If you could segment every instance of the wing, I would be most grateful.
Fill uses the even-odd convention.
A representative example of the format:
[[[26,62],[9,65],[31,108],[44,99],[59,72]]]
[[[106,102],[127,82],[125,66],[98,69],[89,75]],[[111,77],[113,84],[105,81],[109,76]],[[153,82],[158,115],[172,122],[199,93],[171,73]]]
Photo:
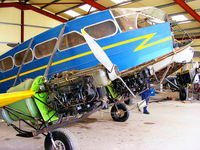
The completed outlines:
[[[0,94],[0,107],[2,107],[16,102],[22,100],[26,98],[29,98],[35,94],[36,93],[31,90],[26,90],[28,91],[23,91],[8,93]]]

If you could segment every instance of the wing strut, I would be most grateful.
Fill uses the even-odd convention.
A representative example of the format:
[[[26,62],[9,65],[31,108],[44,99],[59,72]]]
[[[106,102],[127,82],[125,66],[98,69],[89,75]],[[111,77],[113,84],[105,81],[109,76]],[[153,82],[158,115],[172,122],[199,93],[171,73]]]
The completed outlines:
[[[29,43],[27,50],[24,57],[23,58],[22,63],[19,69],[18,70],[17,75],[13,84],[13,86],[15,86],[17,81],[19,77],[19,75],[21,71],[26,59],[27,59],[29,50],[33,42],[33,38],[32,38]]]
[[[56,52],[60,44],[62,38],[61,38],[64,32],[66,25],[67,24],[63,24],[62,28],[61,29],[59,34],[58,39],[54,47],[52,54],[50,58],[46,69],[44,75],[45,79],[47,77],[52,63]]]

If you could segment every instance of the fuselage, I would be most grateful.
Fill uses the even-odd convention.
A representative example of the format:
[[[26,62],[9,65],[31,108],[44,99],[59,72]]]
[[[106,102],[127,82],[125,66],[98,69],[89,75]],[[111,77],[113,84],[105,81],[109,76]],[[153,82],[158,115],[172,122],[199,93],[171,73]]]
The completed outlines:
[[[117,14],[113,11],[109,10],[104,10],[106,11],[99,12],[70,21],[49,30],[34,37],[31,46],[29,42],[33,39],[30,39],[20,44],[1,56],[0,57],[0,93],[6,92],[7,89],[12,86],[22,62],[24,56],[28,47],[30,46],[30,48],[26,59],[19,74],[17,81],[18,84],[28,78],[34,78],[40,75],[44,75],[45,70],[49,61],[52,52],[58,40],[58,36],[64,24],[65,25],[65,29],[58,47],[55,53],[54,59],[49,71],[48,77],[50,78],[54,74],[69,70],[79,70],[92,67],[98,65],[99,63],[90,50],[81,33],[81,29],[85,29],[86,32],[93,37],[106,53],[113,63],[117,65],[120,71],[124,71],[131,68],[166,54],[172,52],[173,50],[170,26],[169,22],[164,22],[152,24],[146,27],[135,26],[139,24],[139,15],[143,16],[143,14],[137,14],[135,10],[132,15],[136,16],[138,23],[133,19],[126,23],[127,27],[122,24],[124,19],[126,19],[123,14]],[[129,23],[133,23],[133,25],[129,25]]]

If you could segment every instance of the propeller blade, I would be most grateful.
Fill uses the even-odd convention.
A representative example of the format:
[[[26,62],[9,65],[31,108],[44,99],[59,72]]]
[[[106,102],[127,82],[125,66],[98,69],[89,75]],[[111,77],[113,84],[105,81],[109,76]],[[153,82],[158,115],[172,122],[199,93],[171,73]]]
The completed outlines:
[[[110,79],[113,80],[118,79],[116,78],[120,79],[125,86],[129,91],[133,97],[135,97],[134,93],[131,90],[126,84],[121,77],[117,75],[115,68],[116,65],[113,64],[107,55],[103,50],[92,37],[87,34],[84,30],[83,28],[81,31],[83,36],[84,36],[85,39],[91,50],[99,62],[109,71],[108,74]]]
[[[95,40],[85,32],[83,28],[81,31],[83,36],[84,36],[85,39],[91,50],[99,62],[110,72],[112,72],[113,68],[114,70],[114,65],[106,54],[103,50],[96,42],[97,41],[93,41]]]
[[[26,90],[28,91],[23,91],[8,93],[0,94],[0,107],[2,107],[16,102],[24,99],[29,98],[35,94],[36,93],[30,90]]]

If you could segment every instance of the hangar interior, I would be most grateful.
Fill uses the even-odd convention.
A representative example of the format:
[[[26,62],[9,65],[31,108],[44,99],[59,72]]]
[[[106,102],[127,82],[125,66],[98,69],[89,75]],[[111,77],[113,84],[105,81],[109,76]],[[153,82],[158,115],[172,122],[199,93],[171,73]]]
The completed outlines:
[[[199,79],[195,84],[187,84],[186,92],[182,92],[187,99],[184,101],[180,101],[180,93],[167,83],[163,84],[153,85],[153,88],[157,90],[150,99],[149,105],[150,115],[145,115],[137,109],[138,104],[127,106],[130,112],[129,119],[125,122],[113,122],[107,110],[100,111],[94,114],[90,117],[82,121],[68,127],[68,128],[74,135],[78,149],[83,150],[104,150],[108,149],[113,150],[130,150],[135,149],[142,150],[146,149],[151,150],[161,149],[166,150],[184,150],[188,149],[199,150],[200,148],[198,141],[200,137],[200,131],[198,130],[200,122],[199,116],[200,114],[199,108],[200,104],[200,88],[196,94],[187,92],[193,90],[194,86],[200,87]],[[155,7],[164,11],[168,14],[170,21],[174,21],[178,27],[173,33],[174,37],[182,41],[190,39],[194,40],[191,46],[194,50],[194,55],[191,62],[177,70],[177,72],[184,70],[190,71],[195,63],[199,68],[200,60],[200,0],[112,0],[0,0],[0,55],[5,54],[14,46],[28,40],[37,35],[64,23],[92,14],[109,9],[122,8],[132,8]],[[44,149],[43,146],[44,136],[40,136],[32,138],[24,138],[15,136],[15,131],[8,126],[2,119],[0,125],[1,130],[0,137],[1,144],[0,149],[15,150],[31,149],[40,150]],[[170,68],[167,67],[156,75],[162,75],[160,81],[169,80],[177,87],[174,80],[167,79],[167,74]],[[159,65],[164,65],[162,61]],[[138,96],[137,101],[141,98]]]

